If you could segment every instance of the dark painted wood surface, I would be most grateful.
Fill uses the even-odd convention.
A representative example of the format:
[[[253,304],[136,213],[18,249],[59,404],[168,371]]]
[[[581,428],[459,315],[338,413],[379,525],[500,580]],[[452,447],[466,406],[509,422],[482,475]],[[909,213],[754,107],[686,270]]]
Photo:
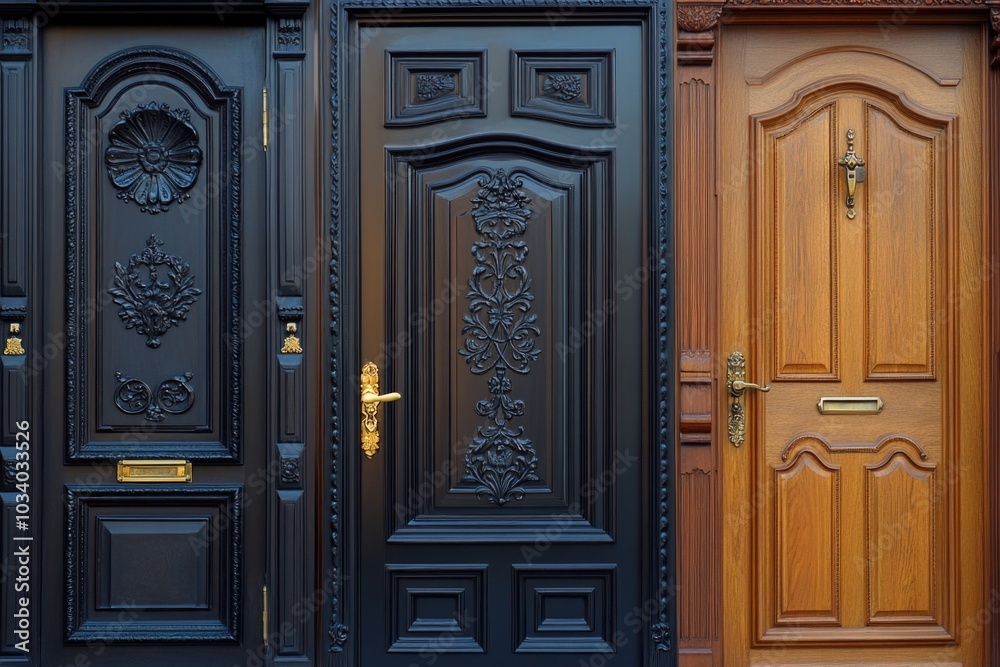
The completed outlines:
[[[430,656],[439,665],[576,665],[595,656],[637,665],[648,648],[659,602],[644,592],[643,514],[651,498],[643,481],[652,464],[646,427],[651,416],[648,354],[651,294],[649,211],[652,177],[648,149],[656,122],[642,102],[648,83],[648,25],[634,18],[613,26],[597,20],[575,26],[494,18],[475,25],[413,16],[377,26],[353,24],[347,39],[366,47],[348,60],[358,98],[348,113],[359,121],[357,217],[347,223],[357,226],[361,328],[359,361],[378,364],[381,392],[399,391],[404,399],[379,407],[380,449],[368,460],[357,441],[343,443],[360,471],[360,615],[357,626],[361,664],[407,665]]]
[[[46,390],[37,442],[43,443],[45,510],[42,614],[39,620],[41,664],[69,664],[80,657],[104,665],[247,664],[260,648],[269,479],[266,463],[267,329],[251,313],[266,297],[264,165],[259,144],[265,45],[263,20],[259,28],[51,27],[44,34],[42,85],[42,290],[46,296],[42,328],[65,341],[39,373]],[[193,483],[119,484],[114,465],[120,458],[193,460]]]

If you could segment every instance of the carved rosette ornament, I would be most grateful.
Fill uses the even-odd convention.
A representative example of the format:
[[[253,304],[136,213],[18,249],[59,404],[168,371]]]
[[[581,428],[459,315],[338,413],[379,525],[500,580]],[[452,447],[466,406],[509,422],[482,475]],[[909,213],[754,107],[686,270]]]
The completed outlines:
[[[538,458],[529,438],[523,437],[523,427],[512,428],[510,422],[524,414],[524,401],[511,399],[512,383],[509,373],[525,375],[541,352],[534,344],[540,331],[536,324],[537,315],[529,313],[533,299],[530,276],[524,264],[528,249],[524,241],[516,239],[525,233],[531,213],[530,200],[521,189],[523,180],[509,177],[502,168],[491,176],[479,179],[477,196],[472,201],[472,215],[477,231],[485,240],[474,242],[471,251],[476,261],[467,296],[471,313],[464,316],[462,333],[467,336],[461,354],[475,375],[491,374],[486,383],[491,397],[477,402],[476,413],[488,419],[488,424],[479,426],[465,457],[466,480],[479,483],[476,493],[480,498],[500,506],[525,497],[524,483],[537,480]]]
[[[198,133],[190,122],[190,112],[186,109],[171,109],[168,104],[151,103],[138,105],[134,111],[124,110],[120,115],[121,120],[110,130],[108,138],[110,145],[105,152],[105,161],[111,182],[121,191],[116,196],[126,202],[134,201],[140,205],[140,210],[151,214],[166,213],[168,204],[191,197],[187,193],[197,178],[203,154],[198,145]]]
[[[146,242],[147,248],[138,255],[133,255],[125,266],[116,262],[114,284],[108,291],[121,309],[118,314],[127,328],[147,337],[146,346],[157,349],[161,343],[159,337],[185,319],[190,308],[202,291],[194,286],[194,278],[190,273],[190,265],[177,256],[165,254],[160,248],[164,243],[152,234]]]

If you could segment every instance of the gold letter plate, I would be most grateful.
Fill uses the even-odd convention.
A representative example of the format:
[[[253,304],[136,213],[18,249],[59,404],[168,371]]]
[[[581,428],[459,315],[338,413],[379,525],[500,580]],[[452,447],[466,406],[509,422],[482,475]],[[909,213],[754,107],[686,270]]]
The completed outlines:
[[[193,480],[192,464],[185,460],[123,460],[118,462],[117,473],[117,482],[132,483],[163,483],[176,482],[189,483]]]
[[[883,401],[878,397],[858,397],[842,396],[840,397],[824,397],[820,398],[817,406],[820,413],[824,415],[840,415],[851,414],[855,415],[872,414],[879,414],[883,407]]]

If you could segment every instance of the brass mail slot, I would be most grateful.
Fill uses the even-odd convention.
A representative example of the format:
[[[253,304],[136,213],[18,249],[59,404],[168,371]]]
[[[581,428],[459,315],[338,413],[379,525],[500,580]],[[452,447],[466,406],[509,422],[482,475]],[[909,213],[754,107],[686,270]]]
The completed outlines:
[[[879,414],[883,407],[883,401],[878,397],[860,397],[843,396],[839,397],[824,397],[820,398],[817,406],[820,413],[826,415],[861,414]]]
[[[193,480],[192,464],[185,460],[123,460],[118,462],[117,473],[117,482],[132,483],[161,483],[178,482],[189,483]]]

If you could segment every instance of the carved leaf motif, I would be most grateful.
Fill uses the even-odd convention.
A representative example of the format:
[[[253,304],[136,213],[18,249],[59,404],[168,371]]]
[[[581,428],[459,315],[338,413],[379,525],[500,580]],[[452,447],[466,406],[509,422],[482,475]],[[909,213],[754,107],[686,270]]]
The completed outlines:
[[[582,92],[582,76],[569,74],[552,74],[545,77],[542,91],[543,95],[559,99],[568,102],[579,98]]]
[[[114,284],[108,291],[114,297],[113,302],[122,307],[118,313],[127,328],[147,337],[146,346],[156,349],[161,344],[159,337],[186,318],[191,306],[203,291],[193,286],[194,278],[190,273],[190,265],[177,256],[164,254],[159,248],[164,244],[152,234],[146,242],[147,248],[139,255],[133,255],[126,266],[116,262]],[[166,280],[162,279],[160,273],[166,267]]]
[[[416,76],[416,87],[417,95],[421,100],[428,101],[455,91],[455,85],[454,76],[447,74],[420,74]]]
[[[501,506],[524,497],[523,482],[537,480],[538,459],[530,440],[523,437],[523,427],[511,428],[507,423],[524,414],[524,402],[510,398],[512,386],[507,370],[526,375],[541,352],[534,345],[540,331],[536,324],[537,316],[529,313],[532,299],[530,277],[524,263],[528,250],[524,241],[512,239],[525,232],[531,212],[530,201],[521,189],[524,181],[510,178],[501,168],[489,178],[480,178],[478,196],[472,200],[472,215],[477,231],[487,240],[474,242],[471,251],[476,260],[467,295],[471,313],[464,316],[465,347],[460,352],[476,376],[493,372],[487,383],[490,398],[477,402],[476,412],[493,423],[479,427],[466,454],[466,479],[480,483],[477,493],[479,497]]]
[[[196,129],[190,122],[190,112],[185,109],[172,110],[168,104],[151,103],[138,105],[134,111],[124,111],[120,114],[121,120],[110,130],[108,138],[110,145],[105,152],[105,161],[111,181],[120,191],[116,197],[126,202],[134,200],[140,205],[140,210],[153,214],[166,211],[169,204],[190,197],[185,193],[194,185],[202,158]]]

